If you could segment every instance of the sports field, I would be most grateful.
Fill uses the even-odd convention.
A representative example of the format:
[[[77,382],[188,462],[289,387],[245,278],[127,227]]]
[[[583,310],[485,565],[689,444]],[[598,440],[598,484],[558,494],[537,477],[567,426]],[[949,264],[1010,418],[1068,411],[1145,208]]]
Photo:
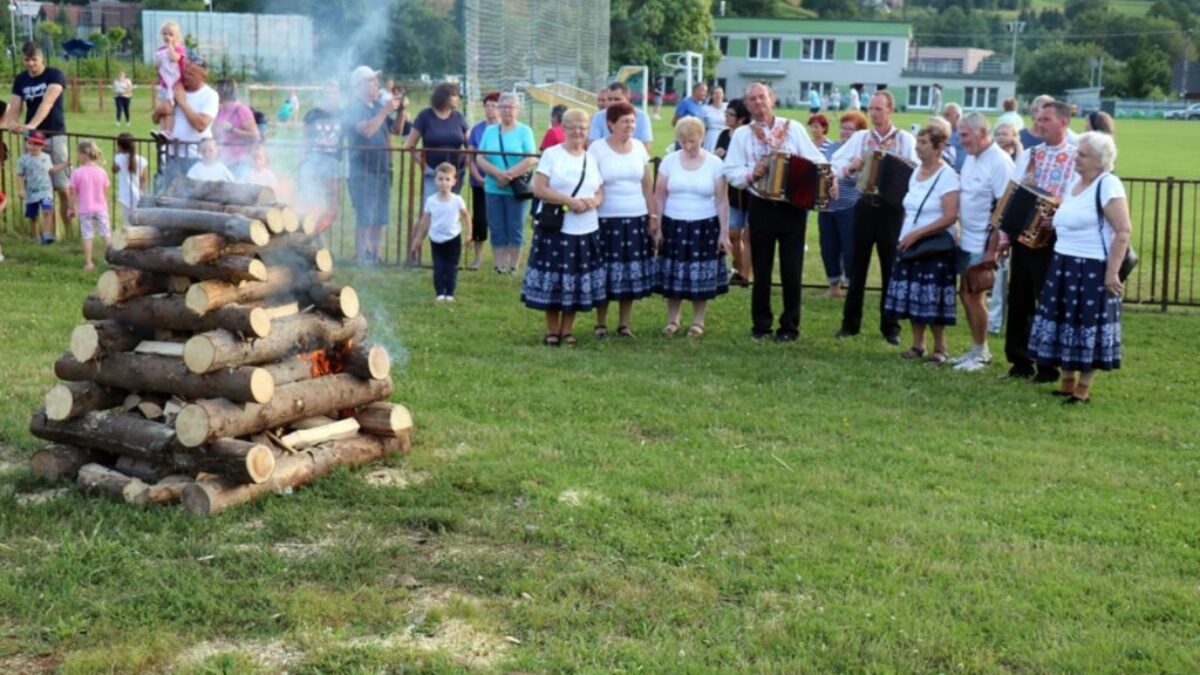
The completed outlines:
[[[841,302],[806,292],[801,341],[785,345],[749,341],[748,291],[737,289],[711,303],[704,339],[659,338],[665,310],[657,298],[636,305],[633,340],[592,341],[590,317],[581,317],[577,349],[540,347],[541,316],[518,305],[519,279],[464,271],[455,305],[434,305],[428,269],[339,269],[338,279],[359,289],[375,338],[393,350],[397,400],[412,408],[417,428],[412,456],[360,471],[340,471],[313,486],[201,520],[171,509],[142,510],[37,482],[24,465],[38,444],[24,431],[97,276],[82,272],[78,243],[39,247],[0,233],[7,261],[0,268],[0,673],[83,673],[670,672],[1195,672],[1200,669],[1200,529],[1200,403],[1195,343],[1200,312],[1127,310],[1123,368],[1097,377],[1091,405],[1063,408],[1044,385],[1000,380],[1002,364],[972,375],[902,361],[872,330],[877,297],[869,295],[863,336],[835,342]],[[1120,121],[1120,172],[1132,176],[1200,176],[1189,150],[1200,138],[1200,123]],[[74,128],[106,134],[112,124],[96,116],[71,122]],[[949,331],[953,353],[968,346],[965,326]],[[814,245],[807,267],[820,268]]]

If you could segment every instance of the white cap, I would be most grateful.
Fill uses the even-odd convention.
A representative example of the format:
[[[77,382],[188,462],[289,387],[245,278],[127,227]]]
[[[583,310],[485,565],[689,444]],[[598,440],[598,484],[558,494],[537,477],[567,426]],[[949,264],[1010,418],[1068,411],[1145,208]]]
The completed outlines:
[[[374,70],[367,66],[363,65],[353,69],[350,78],[350,84],[353,86],[365,81],[376,79],[380,75],[381,71]]]

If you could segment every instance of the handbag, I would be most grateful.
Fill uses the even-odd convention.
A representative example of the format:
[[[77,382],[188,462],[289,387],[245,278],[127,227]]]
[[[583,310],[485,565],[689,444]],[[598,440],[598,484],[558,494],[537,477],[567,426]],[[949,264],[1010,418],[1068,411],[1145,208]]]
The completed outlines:
[[[1127,247],[1125,254],[1118,271],[1118,278],[1122,284],[1126,281],[1140,261],[1139,257],[1134,250],[1131,241]],[[1095,199],[1099,225],[1099,231],[1106,262],[1108,257],[1108,247],[1103,236],[1104,215],[1100,199],[1100,189],[1102,185],[1103,177],[1100,177],[1100,183],[1096,187],[1096,195]]]
[[[978,263],[968,266],[964,274],[964,283],[967,291],[973,294],[989,291],[994,287],[998,268],[999,237],[999,230],[989,226],[985,248],[982,260]]]
[[[557,232],[561,231],[564,223],[566,211],[565,205],[546,203],[543,199],[538,210],[533,217],[535,227],[547,232]],[[581,188],[586,176],[587,160],[587,155],[585,151],[583,159],[583,166],[580,178],[570,196],[575,197]]]
[[[953,234],[948,230],[944,230],[937,233],[924,237],[908,248],[899,253],[899,259],[904,260],[914,260],[953,252],[957,248],[957,243]],[[934,190],[945,168],[944,166],[938,173],[920,205],[914,218],[914,224],[918,221],[923,207]]]
[[[529,174],[515,177],[510,180],[509,185],[515,198],[519,200],[528,200],[533,198],[533,192],[531,184],[531,179]],[[506,169],[511,167],[510,160],[504,149],[503,134],[502,129],[498,127],[498,133],[500,152],[504,159]]]

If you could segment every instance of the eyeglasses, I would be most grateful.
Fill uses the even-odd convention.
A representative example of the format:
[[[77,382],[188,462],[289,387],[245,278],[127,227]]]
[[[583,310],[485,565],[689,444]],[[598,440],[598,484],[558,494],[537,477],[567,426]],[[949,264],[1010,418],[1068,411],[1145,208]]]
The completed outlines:
[[[564,125],[564,130],[568,132],[586,131],[589,129],[583,125],[572,125]]]

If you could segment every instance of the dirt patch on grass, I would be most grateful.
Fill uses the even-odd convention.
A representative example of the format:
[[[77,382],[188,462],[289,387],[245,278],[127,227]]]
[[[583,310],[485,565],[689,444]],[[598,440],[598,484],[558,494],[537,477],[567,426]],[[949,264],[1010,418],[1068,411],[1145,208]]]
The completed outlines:
[[[181,665],[195,665],[222,654],[237,653],[247,656],[273,672],[284,672],[287,668],[300,662],[304,657],[304,651],[298,647],[281,641],[236,641],[220,639],[202,642],[188,649],[181,654],[178,661]]]
[[[589,502],[603,504],[607,502],[607,499],[601,495],[585,489],[570,489],[562,492],[558,497],[558,501],[563,504],[568,506],[577,507]]]
[[[40,504],[66,496],[68,492],[68,488],[55,488],[35,492],[19,494],[16,499],[19,506],[30,506]]]
[[[410,471],[402,468],[384,467],[364,474],[363,479],[370,485],[384,487],[397,487],[401,489],[424,483],[429,477],[427,473]]]

